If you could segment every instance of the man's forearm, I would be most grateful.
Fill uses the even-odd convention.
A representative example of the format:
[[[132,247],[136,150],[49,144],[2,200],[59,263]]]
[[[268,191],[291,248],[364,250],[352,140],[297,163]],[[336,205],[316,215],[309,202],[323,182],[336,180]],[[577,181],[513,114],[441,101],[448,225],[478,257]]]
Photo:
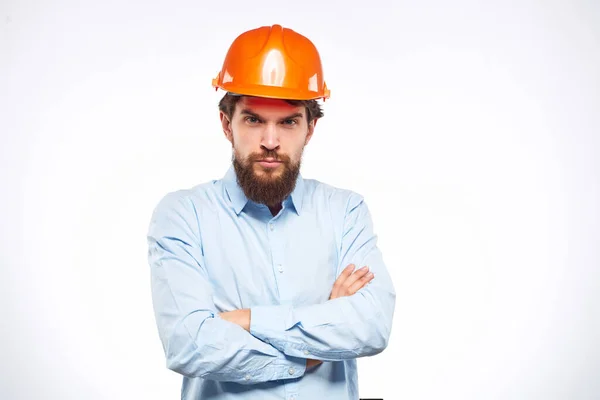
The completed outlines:
[[[366,266],[356,271],[354,264],[349,264],[335,281],[329,300],[341,297],[349,296],[354,294],[372,280],[373,275]],[[242,309],[220,313],[219,316],[225,320],[237,324],[250,333],[251,319],[251,309]],[[321,360],[307,359],[306,364],[307,368],[315,367],[323,362]]]
[[[223,312],[218,315],[225,320],[236,324],[240,326],[244,329],[249,332],[250,328],[251,314],[250,309],[241,309],[227,312]],[[315,367],[323,362],[319,360],[310,359],[306,359],[306,367],[307,369]]]

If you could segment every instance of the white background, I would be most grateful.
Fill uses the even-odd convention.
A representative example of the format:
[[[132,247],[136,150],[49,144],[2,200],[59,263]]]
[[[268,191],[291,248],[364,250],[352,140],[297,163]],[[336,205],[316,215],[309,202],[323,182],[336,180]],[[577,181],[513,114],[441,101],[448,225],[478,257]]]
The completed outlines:
[[[219,128],[217,103],[222,94],[209,86],[235,36],[248,29],[279,23],[307,36],[319,47],[332,96],[304,157],[303,175],[362,193],[371,208],[380,245],[398,293],[393,331],[388,349],[378,356],[359,360],[360,396],[390,399],[600,399],[600,160],[600,4],[596,1],[401,1],[393,2],[303,1],[5,1],[0,6],[0,214],[1,317],[0,399],[178,399],[181,377],[166,369],[152,310],[145,235],[152,209],[165,193],[223,176],[230,162],[230,147]]]

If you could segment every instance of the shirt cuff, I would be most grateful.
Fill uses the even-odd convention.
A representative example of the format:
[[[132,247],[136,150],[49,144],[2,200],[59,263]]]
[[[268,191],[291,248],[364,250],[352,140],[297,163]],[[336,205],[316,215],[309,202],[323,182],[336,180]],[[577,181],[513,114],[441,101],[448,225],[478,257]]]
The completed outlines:
[[[274,306],[256,306],[251,308],[250,323],[250,333],[274,333],[278,336],[282,334],[288,328],[291,323],[291,306],[276,305]]]
[[[278,358],[274,363],[273,366],[275,369],[275,379],[289,379],[298,378],[302,377],[305,373],[306,369],[306,359],[284,355],[282,358]]]
[[[278,306],[257,306],[251,308],[250,325],[250,333],[254,336],[266,343],[272,344],[285,342],[285,332],[292,324],[292,311],[291,306],[276,305]]]
[[[291,306],[257,306],[251,308],[250,315],[250,333],[255,337],[264,342],[273,346],[283,353],[273,362],[275,379],[285,379],[298,378],[303,376],[306,370],[306,358],[294,357],[284,354],[282,350],[286,347],[285,332],[292,324],[292,311]]]

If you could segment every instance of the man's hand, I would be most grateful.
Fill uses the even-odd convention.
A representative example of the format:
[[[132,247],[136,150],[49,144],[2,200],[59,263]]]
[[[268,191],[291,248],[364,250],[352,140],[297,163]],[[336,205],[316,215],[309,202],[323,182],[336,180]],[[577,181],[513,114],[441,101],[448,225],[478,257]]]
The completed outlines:
[[[355,265],[350,263],[342,272],[335,282],[329,300],[352,295],[362,288],[373,279],[374,274],[369,272],[369,270],[366,266],[354,272]],[[321,364],[323,361],[311,359],[307,359],[306,364],[306,369],[308,370]]]
[[[306,371],[308,371],[313,368],[323,363],[321,362],[323,361],[311,359],[307,359],[306,362]]]
[[[365,266],[354,272],[355,264],[349,264],[342,272],[335,282],[329,299],[333,299],[352,295],[362,288],[374,278],[374,274],[370,272],[367,266]]]
[[[249,332],[250,330],[250,324],[251,316],[250,309],[241,309],[227,312],[223,312],[218,315],[225,320],[236,324],[240,326]]]

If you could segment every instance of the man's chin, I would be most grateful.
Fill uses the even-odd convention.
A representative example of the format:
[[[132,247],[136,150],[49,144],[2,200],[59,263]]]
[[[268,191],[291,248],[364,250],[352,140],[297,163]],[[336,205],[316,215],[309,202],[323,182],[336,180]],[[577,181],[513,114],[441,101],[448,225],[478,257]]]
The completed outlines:
[[[234,155],[232,162],[237,176],[237,181],[239,185],[248,199],[258,204],[275,205],[280,204],[294,189],[296,181],[300,168],[300,163],[294,164],[286,160],[282,160],[281,164],[273,168],[267,163],[263,164],[253,161],[240,162]]]
[[[255,163],[253,170],[255,178],[267,179],[272,180],[270,179],[275,179],[280,177],[285,169],[285,165],[281,164],[275,167],[265,167],[259,164],[260,163]]]

